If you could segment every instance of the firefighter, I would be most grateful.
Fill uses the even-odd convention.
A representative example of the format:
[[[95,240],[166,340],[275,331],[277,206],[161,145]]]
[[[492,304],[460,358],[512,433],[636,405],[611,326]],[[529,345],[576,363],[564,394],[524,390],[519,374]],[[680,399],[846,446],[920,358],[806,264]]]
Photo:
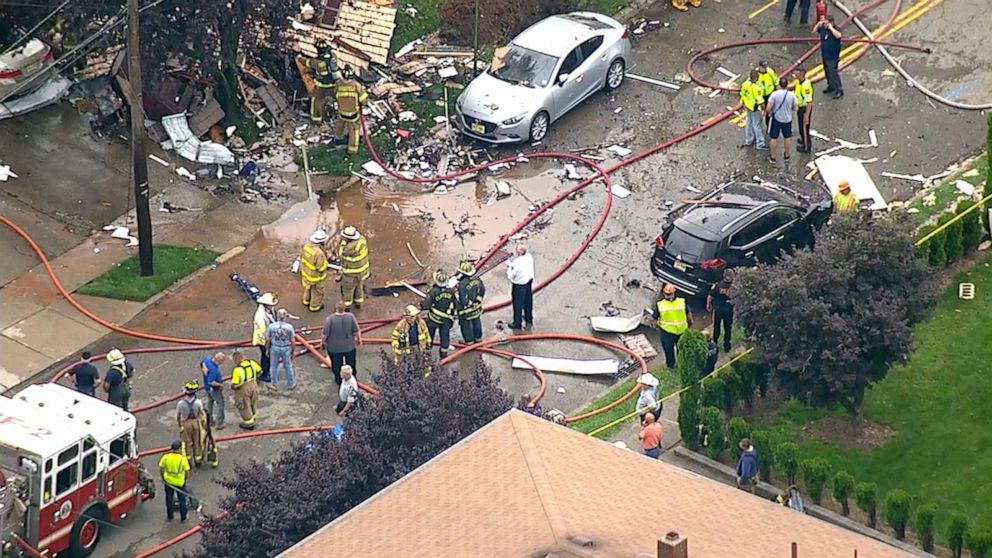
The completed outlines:
[[[460,276],[457,289],[458,301],[458,314],[460,328],[464,343],[469,344],[482,340],[482,327],[481,318],[483,311],[483,302],[486,292],[485,286],[481,279],[476,276],[477,270],[471,261],[465,260],[460,263],[458,268]]]
[[[363,86],[358,82],[353,68],[348,64],[341,73],[341,79],[336,83],[335,92],[338,113],[335,130],[336,144],[343,143],[345,134],[347,133],[348,152],[354,154],[358,153],[360,136],[360,117],[362,105],[367,99],[368,95]]]
[[[183,454],[198,467],[204,462],[206,446],[207,413],[202,403],[196,395],[200,387],[198,381],[194,380],[184,384],[185,396],[177,403],[177,421],[183,448]]]
[[[431,343],[426,322],[420,316],[420,311],[416,306],[410,305],[405,308],[403,316],[394,327],[391,337],[391,344],[394,354],[395,361],[398,365],[402,358],[415,352],[426,351]]]
[[[234,392],[234,401],[242,419],[239,425],[242,429],[254,430],[256,425],[256,410],[259,393],[259,389],[257,380],[261,372],[261,367],[259,363],[253,360],[245,358],[239,350],[232,353],[232,361],[236,363],[232,373],[232,388]]]
[[[127,412],[131,391],[129,380],[134,374],[134,369],[131,363],[127,361],[121,350],[115,348],[108,352],[106,357],[111,366],[104,378],[103,388],[108,395],[108,402],[119,407]]]
[[[456,313],[456,294],[448,284],[449,280],[448,274],[442,270],[436,270],[433,276],[434,284],[421,304],[421,309],[427,313],[427,324],[429,340],[433,341],[436,333],[440,331],[440,357],[444,359],[452,348],[450,344],[450,335]]]
[[[323,244],[330,238],[324,230],[318,229],[309,238],[308,242],[304,244],[300,258],[301,264],[300,268],[303,290],[303,303],[310,312],[317,312],[323,309],[324,282],[327,276],[328,264]]]
[[[342,266],[341,275],[341,287],[342,299],[346,308],[360,308],[365,299],[364,281],[370,277],[370,266],[367,242],[364,236],[353,226],[346,226],[340,233],[341,238],[337,250],[337,256]]]
[[[323,122],[325,109],[327,104],[333,96],[333,91],[338,72],[336,63],[332,54],[330,46],[326,40],[321,39],[316,42],[317,57],[306,61],[306,65],[314,81],[314,88],[311,94],[310,105],[310,114],[311,122],[319,125]]]

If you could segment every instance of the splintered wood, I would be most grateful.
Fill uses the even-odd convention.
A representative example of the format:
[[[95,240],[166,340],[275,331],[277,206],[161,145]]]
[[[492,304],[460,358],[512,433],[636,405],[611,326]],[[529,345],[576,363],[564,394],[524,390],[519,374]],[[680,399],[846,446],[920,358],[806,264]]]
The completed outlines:
[[[381,6],[366,0],[350,0],[341,4],[333,27],[326,25],[305,23],[292,19],[287,34],[293,42],[293,49],[308,57],[316,56],[315,43],[321,39],[326,40],[330,45],[339,66],[350,65],[356,68],[369,68],[370,62],[385,64],[389,55],[389,46],[395,26],[396,8],[389,6]]]
[[[620,341],[628,348],[646,361],[656,357],[658,354],[645,335],[646,334],[638,334],[636,335],[619,335]]]

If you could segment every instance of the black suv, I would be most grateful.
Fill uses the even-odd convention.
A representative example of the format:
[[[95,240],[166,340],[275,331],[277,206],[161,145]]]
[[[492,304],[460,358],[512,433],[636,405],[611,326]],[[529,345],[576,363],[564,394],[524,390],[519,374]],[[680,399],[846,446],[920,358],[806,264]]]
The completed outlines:
[[[813,231],[820,228],[831,216],[832,200],[824,187],[810,181],[784,178],[775,182],[750,183],[734,181],[723,184],[696,200],[689,200],[669,213],[661,234],[655,240],[656,246],[651,261],[652,273],[691,296],[705,295],[712,284],[720,280],[725,269],[774,261],[783,250],[810,245],[813,241]]]

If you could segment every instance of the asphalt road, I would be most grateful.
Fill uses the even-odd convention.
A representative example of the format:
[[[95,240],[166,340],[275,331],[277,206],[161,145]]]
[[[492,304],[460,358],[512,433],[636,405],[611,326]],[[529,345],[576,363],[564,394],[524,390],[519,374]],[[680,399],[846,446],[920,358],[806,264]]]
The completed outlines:
[[[360,222],[369,234],[377,280],[391,279],[415,269],[404,245],[408,240],[428,267],[452,267],[460,254],[478,252],[525,215],[526,205],[512,196],[487,208],[474,194],[439,201],[431,194],[379,198],[375,192],[345,192],[317,206],[304,204],[256,239],[245,254],[203,277],[139,316],[130,327],[182,336],[224,339],[248,337],[252,306],[231,287],[226,274],[234,269],[282,295],[284,305],[308,324],[317,322],[302,310],[294,277],[287,272],[301,240],[317,222],[337,230],[345,222]],[[666,203],[688,197],[687,185],[705,190],[736,172],[752,175],[805,174],[806,157],[795,157],[791,166],[771,168],[762,154],[739,150],[743,130],[725,122],[706,133],[614,174],[615,181],[634,192],[628,199],[615,199],[609,221],[591,246],[562,279],[535,297],[536,331],[590,332],[585,317],[600,315],[607,300],[628,315],[652,304],[650,292],[622,289],[621,278],[651,280],[648,262]],[[983,116],[934,107],[892,75],[878,53],[871,53],[843,74],[847,96],[841,101],[823,98],[818,84],[813,127],[827,136],[866,142],[869,128],[877,131],[880,147],[855,153],[859,158],[879,157],[868,169],[888,200],[908,199],[917,184],[880,177],[882,171],[930,175],[979,150],[985,136]],[[677,92],[632,80],[610,95],[598,94],[555,124],[540,149],[565,150],[603,143],[625,145],[636,152],[689,130],[737,101],[725,93],[712,99],[685,85]],[[992,61],[979,33],[969,32],[990,18],[983,0],[923,0],[892,39],[932,47],[934,55],[898,53],[909,71],[938,91],[977,103],[992,85]],[[703,7],[681,15],[662,2],[648,8],[644,16],[670,24],[637,38],[635,73],[669,81],[683,71],[690,54],[703,47],[751,38],[803,35],[807,30],[783,24],[779,5],[751,19],[747,16],[760,5],[740,0],[704,1]],[[595,222],[606,198],[601,184],[556,207],[552,223],[529,238],[539,277],[562,263]],[[262,427],[323,423],[332,420],[336,393],[327,373],[311,358],[296,362],[302,388],[290,395],[263,395],[260,419]],[[183,530],[180,525],[165,523],[161,500],[148,503],[108,533],[96,556],[129,556]],[[197,376],[200,353],[176,353],[154,357],[136,356],[135,403],[140,404],[178,391],[187,379]],[[238,442],[222,446],[220,469],[195,471],[191,483],[211,514],[223,491],[213,480],[232,473],[232,463],[271,458],[293,440],[290,436]],[[697,68],[701,75],[718,80],[717,64],[739,74],[762,57],[780,69],[798,56],[801,46],[775,46],[725,53]],[[549,373],[544,406],[573,411],[608,386],[603,382]],[[558,164],[520,166],[507,177],[523,185],[527,195],[545,200],[566,185],[556,177],[534,176],[558,170]],[[174,438],[171,405],[140,416],[140,447],[164,446]],[[606,356],[603,351],[570,343],[513,343],[519,353],[569,357]],[[24,205],[72,213],[77,205],[73,198],[25,188],[17,193]],[[510,371],[504,362],[493,361],[505,387],[516,396],[534,391],[536,384],[526,371]],[[451,235],[448,222],[465,211],[486,231],[463,243]],[[376,300],[361,310],[360,317],[394,315],[413,295]],[[0,132],[0,150],[8,160],[26,157],[15,169],[31,165],[31,154]],[[505,298],[509,291],[499,269],[487,276],[491,301]],[[156,345],[112,336],[94,346],[98,350]],[[370,344],[360,353],[360,377],[367,378],[380,348]],[[875,26],[884,20],[891,1],[865,18]],[[487,333],[495,319],[509,319],[508,309],[485,317]],[[17,249],[7,238],[0,238],[5,252]],[[435,216],[433,222],[416,216],[423,210]],[[371,334],[386,338],[388,329]]]

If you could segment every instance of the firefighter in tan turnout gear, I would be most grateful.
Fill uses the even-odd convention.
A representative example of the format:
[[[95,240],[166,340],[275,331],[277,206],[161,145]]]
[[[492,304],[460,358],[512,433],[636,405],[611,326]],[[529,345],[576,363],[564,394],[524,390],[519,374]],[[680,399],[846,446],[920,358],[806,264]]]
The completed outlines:
[[[340,233],[341,239],[337,248],[337,256],[342,267],[341,272],[341,286],[342,300],[347,308],[359,308],[365,299],[364,281],[370,277],[370,267],[368,247],[365,237],[353,226],[346,226]]]
[[[328,264],[324,248],[329,236],[324,230],[317,230],[309,238],[308,242],[304,244],[300,258],[300,271],[303,289],[303,304],[312,312],[317,312],[323,309],[324,283],[327,276]]]
[[[321,39],[316,42],[315,47],[317,51],[316,58],[307,59],[305,65],[313,79],[314,86],[310,99],[310,118],[312,123],[320,125],[323,121],[326,106],[334,96],[334,90],[337,71],[337,66],[333,57],[330,46],[326,40]]]
[[[347,133],[348,152],[354,154],[358,153],[361,131],[360,117],[362,105],[367,101],[368,95],[363,86],[357,81],[354,69],[350,65],[345,67],[341,73],[341,79],[335,84],[335,95],[337,102],[338,115],[335,127],[335,135],[338,144],[344,141],[345,134]]]
[[[200,385],[197,381],[192,381],[185,384],[185,395],[177,404],[177,423],[179,430],[183,453],[187,458],[197,466],[202,465],[206,452],[206,436],[207,414],[203,404],[197,396]]]

